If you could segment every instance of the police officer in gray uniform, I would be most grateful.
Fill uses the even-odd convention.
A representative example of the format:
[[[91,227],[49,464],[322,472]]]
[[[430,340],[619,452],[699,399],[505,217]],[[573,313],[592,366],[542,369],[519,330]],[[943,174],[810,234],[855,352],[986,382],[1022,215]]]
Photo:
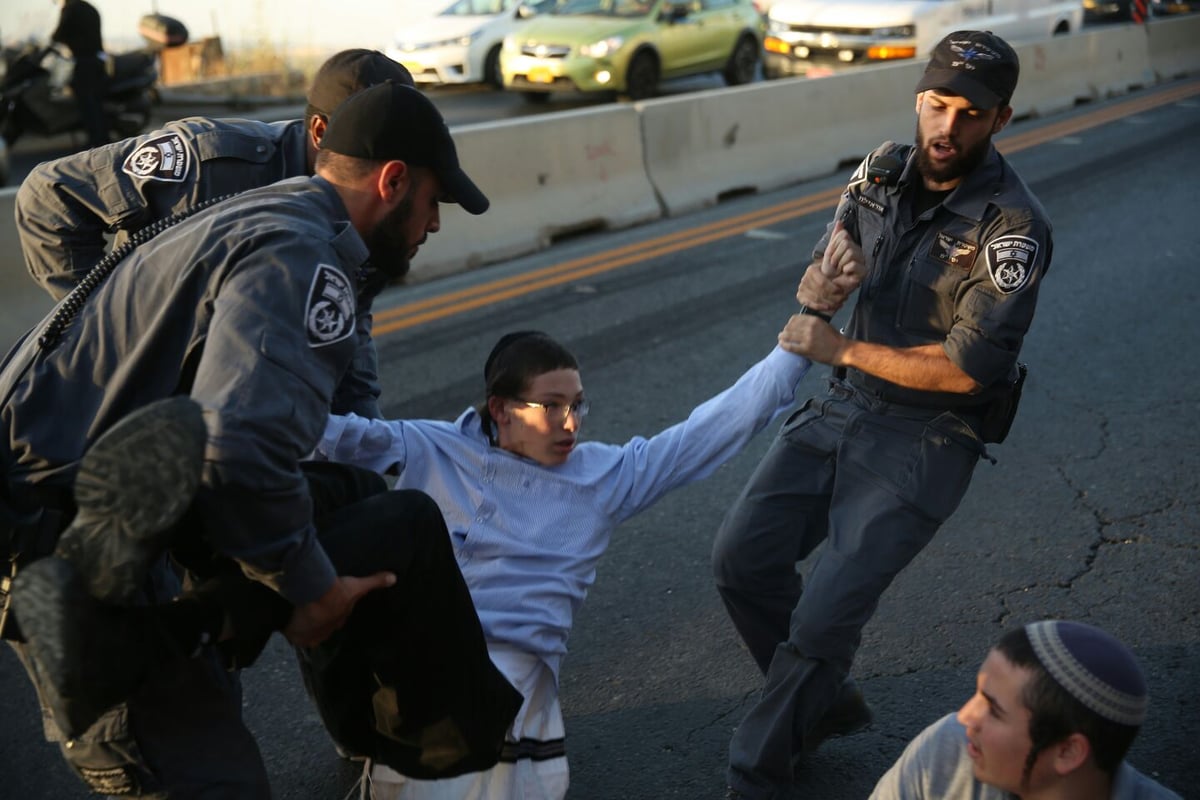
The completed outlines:
[[[54,515],[69,523],[51,555],[22,551],[22,530],[10,530],[22,558],[11,596],[15,629],[41,697],[65,736],[64,756],[91,787],[101,793],[163,797],[268,797],[267,777],[228,675],[211,656],[213,642],[239,668],[254,659],[274,629],[300,647],[323,718],[347,747],[422,778],[491,766],[521,699],[490,662],[480,627],[435,503],[422,493],[387,491],[382,481],[332,504],[316,497],[301,464],[324,430],[332,395],[355,352],[355,315],[362,293],[379,288],[373,272],[399,277],[427,235],[440,230],[439,201],[452,201],[478,215],[488,201],[460,167],[447,126],[431,102],[415,89],[386,81],[352,96],[331,119],[313,176],[290,179],[228,199],[109,257],[9,354],[1,370],[3,497],[9,520]],[[172,603],[162,552],[168,548],[194,585]]]
[[[40,164],[23,181],[17,193],[15,212],[18,234],[29,273],[56,301],[62,299],[96,264],[107,251],[106,234],[115,234],[112,245],[119,246],[135,231],[205,202],[288,178],[312,174],[317,150],[332,110],[353,93],[386,80],[413,85],[409,70],[375,50],[351,49],[333,55],[319,68],[310,87],[304,119],[270,123],[254,120],[193,117],[169,123],[161,130]],[[369,337],[371,316],[369,306],[358,310],[361,349],[335,397],[335,411],[378,418],[377,358]]]
[[[732,737],[727,781],[731,797],[774,798],[788,795],[799,759],[830,735],[848,734],[870,723],[871,713],[849,675],[862,632],[884,590],[958,506],[986,444],[1004,438],[1024,372],[1017,360],[1051,256],[1051,226],[1038,201],[990,142],[1011,118],[1019,65],[1013,48],[990,32],[964,31],[950,34],[937,45],[916,90],[917,134],[915,147],[886,143],[865,159],[846,189],[829,230],[817,245],[797,296],[810,309],[831,314],[844,298],[818,265],[827,248],[851,248],[866,267],[858,298],[844,335],[815,314],[796,313],[780,336],[781,346],[835,367],[828,395],[810,400],[789,418],[724,521],[713,546],[716,584],[732,620],[766,678],[764,690]],[[804,587],[795,566],[824,541]]]

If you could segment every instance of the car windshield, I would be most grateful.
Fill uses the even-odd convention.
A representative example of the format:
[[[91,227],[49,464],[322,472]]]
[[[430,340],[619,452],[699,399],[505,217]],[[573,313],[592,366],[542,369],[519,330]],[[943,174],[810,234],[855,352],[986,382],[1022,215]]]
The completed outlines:
[[[512,5],[504,0],[458,0],[440,12],[440,16],[482,16],[497,15],[504,11],[507,5]]]
[[[546,11],[551,14],[560,15],[597,16],[631,18],[644,16],[650,13],[655,5],[654,0],[561,0],[558,4]]]

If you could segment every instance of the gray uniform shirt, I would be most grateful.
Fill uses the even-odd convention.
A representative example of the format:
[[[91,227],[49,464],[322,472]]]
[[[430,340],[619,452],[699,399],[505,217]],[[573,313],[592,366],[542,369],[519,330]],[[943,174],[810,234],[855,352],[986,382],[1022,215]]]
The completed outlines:
[[[315,600],[331,586],[335,572],[315,537],[308,491],[297,463],[312,451],[328,418],[333,391],[355,352],[356,278],[369,256],[336,191],[323,178],[296,178],[239,195],[166,230],[128,255],[83,303],[52,349],[40,349],[37,340],[45,322],[19,343],[0,371],[0,412],[6,435],[0,458],[10,484],[47,482],[69,487],[79,458],[98,435],[127,413],[155,399],[187,391],[203,406],[209,434],[203,484],[206,532],[213,546],[297,605]]]
[[[1051,225],[1038,200],[992,146],[983,161],[940,203],[917,216],[914,201],[922,179],[916,167],[915,147],[884,143],[862,163],[843,196],[836,213],[864,251],[867,270],[846,334],[854,339],[900,348],[941,343],[949,359],[985,389],[978,396],[911,390],[855,370],[848,370],[848,380],[860,389],[890,402],[925,407],[950,409],[983,404],[1014,375],[1017,356],[1033,318],[1041,280],[1051,261]],[[895,186],[884,186],[866,182],[867,165],[879,154],[893,154],[906,164]],[[831,235],[833,225],[816,246],[814,257],[820,259]]]
[[[870,796],[870,800],[1017,800],[1016,796],[975,779],[971,760],[966,749],[965,729],[951,713],[927,728],[910,742],[898,760],[880,780]],[[1117,770],[1110,800],[1181,800],[1180,796],[1160,785],[1123,762]]]
[[[307,133],[303,120],[269,123],[253,120],[193,117],[168,123],[163,129],[38,165],[18,189],[15,210],[16,225],[29,274],[58,301],[64,297],[102,258],[107,249],[106,234],[114,234],[113,246],[121,244],[131,233],[209,200],[268,185],[283,179],[307,175]],[[379,418],[378,358],[370,334],[372,319],[369,299],[358,311],[359,348],[333,399],[335,411]]]

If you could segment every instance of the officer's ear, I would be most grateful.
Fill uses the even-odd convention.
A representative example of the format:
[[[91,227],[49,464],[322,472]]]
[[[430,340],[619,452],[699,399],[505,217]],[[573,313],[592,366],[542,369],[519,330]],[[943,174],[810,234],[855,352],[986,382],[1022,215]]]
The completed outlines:
[[[993,136],[1003,130],[1011,119],[1013,112],[1013,108],[1009,105],[1005,105],[998,113],[992,129]]]
[[[921,92],[916,95],[915,106],[915,113],[919,116],[921,111],[924,93],[925,92]]]
[[[395,160],[386,162],[380,167],[377,182],[377,189],[380,197],[386,204],[397,204],[407,193],[411,183],[411,175],[407,165],[404,161]]]
[[[319,149],[320,143],[325,133],[328,122],[326,118],[320,114],[314,114],[310,117],[308,132],[310,137],[310,141],[313,147]]]

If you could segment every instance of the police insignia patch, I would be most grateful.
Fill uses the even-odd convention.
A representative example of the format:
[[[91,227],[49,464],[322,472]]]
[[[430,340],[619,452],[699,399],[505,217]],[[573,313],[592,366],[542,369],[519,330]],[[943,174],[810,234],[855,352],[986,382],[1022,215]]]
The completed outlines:
[[[937,232],[931,251],[931,255],[938,260],[948,265],[957,267],[965,271],[970,271],[974,264],[978,248],[976,244],[957,238],[943,232]]]
[[[121,170],[135,179],[139,179],[170,182],[181,182],[186,179],[191,159],[190,151],[182,139],[177,134],[167,134],[146,141],[124,160]]]
[[[988,243],[986,250],[988,270],[995,286],[1004,294],[1011,294],[1021,289],[1028,281],[1039,250],[1039,243],[1028,236],[1012,235],[999,238]]]
[[[331,266],[322,264],[317,267],[309,293],[306,308],[306,320],[309,346],[315,348],[331,344],[346,338],[352,333],[354,325],[355,303],[349,280],[342,272]]]

